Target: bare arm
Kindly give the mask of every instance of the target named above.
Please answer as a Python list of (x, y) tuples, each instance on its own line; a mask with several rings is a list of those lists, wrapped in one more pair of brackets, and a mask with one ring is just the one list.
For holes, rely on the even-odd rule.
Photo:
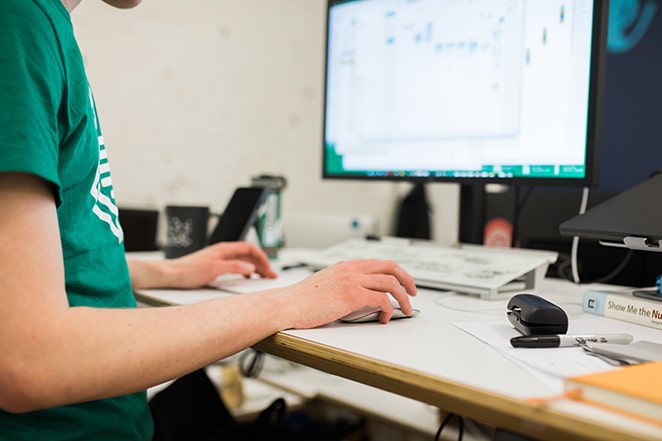
[[(391, 292), (402, 305), (405, 312), (410, 311), (408, 295), (416, 292), (410, 277), (392, 262), (368, 261), (344, 263), (319, 272), (295, 286), (178, 307), (127, 309), (102, 309), (68, 306), (64, 283), (63, 265), (56, 212), (51, 190), (45, 182), (29, 175), (0, 173), (0, 278), (3, 282), (0, 299), (0, 407), (10, 412), (20, 412), (134, 392), (176, 377), (234, 353), (282, 329), (320, 326), (364, 305), (380, 305), (384, 310), (383, 321), (387, 321), (392, 312), (386, 292)], [(145, 276), (151, 269), (142, 267), (146, 287), (160, 271)]]

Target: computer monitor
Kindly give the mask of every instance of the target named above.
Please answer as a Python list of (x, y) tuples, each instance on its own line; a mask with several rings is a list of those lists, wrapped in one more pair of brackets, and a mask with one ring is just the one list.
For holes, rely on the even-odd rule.
[(594, 186), (598, 181), (603, 89), (605, 65), (608, 0), (332, 0), (328, 2), (323, 145), (323, 178), (454, 182), (462, 184), (462, 214), (474, 218), (461, 221), (461, 226), (472, 222), (482, 232), (482, 217), (475, 212), (484, 202), (469, 199), (481, 194), (485, 183), (496, 182), (513, 185)]

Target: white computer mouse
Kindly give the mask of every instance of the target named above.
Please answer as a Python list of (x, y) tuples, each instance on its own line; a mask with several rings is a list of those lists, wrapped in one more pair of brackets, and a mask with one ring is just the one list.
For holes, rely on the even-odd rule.
[[(367, 306), (352, 312), (340, 318), (340, 321), (348, 323), (362, 323), (379, 321), (379, 316), (382, 310), (377, 307)], [(405, 315), (399, 307), (395, 307), (391, 320), (410, 318), (418, 314), (420, 311), (414, 308), (410, 316)]]

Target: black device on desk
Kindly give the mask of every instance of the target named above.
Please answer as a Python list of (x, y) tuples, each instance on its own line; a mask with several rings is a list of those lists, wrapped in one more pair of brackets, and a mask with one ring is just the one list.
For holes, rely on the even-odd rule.
[(542, 335), (565, 334), (568, 328), (568, 316), (563, 309), (538, 295), (524, 293), (513, 296), (509, 301), (507, 307), (507, 316), (512, 325), (524, 335)]
[(207, 240), (208, 245), (219, 242), (228, 241), (240, 241), (244, 239), (251, 226), (253, 226), (255, 221), (258, 210), (264, 201), (267, 191), (265, 187), (238, 187), (234, 192), (230, 200), (227, 204), (217, 224)]

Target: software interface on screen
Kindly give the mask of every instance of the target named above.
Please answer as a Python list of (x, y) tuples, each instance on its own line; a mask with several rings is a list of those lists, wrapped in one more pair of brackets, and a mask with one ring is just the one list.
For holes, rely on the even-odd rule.
[(324, 145), (326, 176), (405, 177), (505, 177), (583, 178), (586, 171), (586, 157), (593, 9), (593, 0), (358, 0), (335, 3), (329, 7), (328, 27)]

